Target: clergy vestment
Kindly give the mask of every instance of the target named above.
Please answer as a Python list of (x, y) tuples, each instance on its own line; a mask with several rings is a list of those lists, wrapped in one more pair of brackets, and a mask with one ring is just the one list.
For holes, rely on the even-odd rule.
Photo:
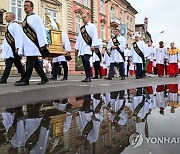
[[(82, 34), (80, 31), (79, 34), (80, 35), (78, 35), (76, 43), (74, 48), (78, 51), (78, 57), (79, 55), (82, 59), (83, 64), (85, 71), (86, 75), (86, 79), (90, 79), (90, 64), (89, 60), (92, 55), (91, 47), (94, 47), (99, 45), (98, 42), (98, 36), (97, 29), (95, 25), (89, 22), (85, 25), (84, 24), (84, 28), (81, 27), (81, 31), (83, 28), (83, 30)], [(91, 40), (91, 43), (88, 45), (85, 41), (82, 35), (83, 32), (84, 32), (84, 29), (86, 31), (89, 36)]]
[[(22, 29), (19, 24), (18, 24), (15, 22), (11, 22), (9, 23), (8, 24), (8, 28), (7, 26), (8, 31), (12, 36), (14, 40), (14, 49), (12, 49), (12, 48), (8, 42), (6, 37), (5, 38), (2, 44), (2, 48), (1, 46), (2, 51), (1, 58), (3, 58), (5, 61), (5, 69), (3, 74), (1, 78), (1, 81), (5, 83), (6, 83), (10, 73), (12, 66), (13, 62), (14, 63), (18, 71), (21, 75), (22, 76), (25, 72), (25, 71), (21, 63), (21, 58), (18, 54), (14, 56), (13, 51), (15, 54), (15, 50), (18, 49), (18, 52), (21, 53), (23, 49), (23, 33)], [(7, 34), (7, 31), (6, 33), (5, 37)]]
[(156, 61), (157, 74), (160, 76), (163, 76), (164, 74), (164, 59), (167, 58), (166, 52), (166, 48), (164, 47), (160, 47), (156, 49), (155, 56), (154, 58)]
[[(24, 29), (23, 38), (23, 52), (18, 54), (21, 54), (25, 56), (27, 56), (27, 68), (25, 73), (20, 80), (20, 83), (15, 83), (15, 85), (20, 86), (27, 85), (29, 84), (29, 80), (32, 74), (33, 68), (35, 69), (38, 74), (41, 78), (42, 84), (44, 81), (44, 83), (48, 82), (48, 79), (39, 63), (38, 58), (38, 56), (42, 56), (41, 55), (39, 48), (35, 45), (35, 43), (31, 41), (29, 37), (26, 35), (25, 30), (25, 26), (22, 28)], [(32, 14), (27, 15), (23, 23), (23, 26), (26, 22), (31, 28), (36, 33), (39, 46), (40, 47), (44, 47), (48, 44), (47, 41), (45, 29), (42, 19), (37, 15), (34, 14), (34, 13), (30, 13)]]
[(173, 49), (169, 49), (167, 52), (167, 58), (169, 63), (168, 70), (168, 75), (173, 76), (177, 76), (179, 74), (178, 65), (178, 61), (180, 58), (180, 53), (179, 49), (175, 48)]
[[(115, 64), (118, 66), (119, 70), (120, 76), (124, 78), (125, 74), (124, 73), (124, 57), (122, 56), (124, 53), (125, 48), (126, 44), (126, 41), (124, 37), (119, 35), (120, 36), (117, 36), (113, 38), (109, 41), (107, 48), (108, 52), (109, 50), (111, 54), (110, 55), (110, 68), (109, 72), (108, 77), (111, 78), (114, 76), (114, 70)], [(114, 39), (115, 38), (116, 38), (119, 43), (118, 44), (120, 45), (116, 46), (120, 49), (111, 49), (114, 45), (115, 47), (114, 41), (113, 43)], [(121, 52), (122, 54), (119, 53)]]

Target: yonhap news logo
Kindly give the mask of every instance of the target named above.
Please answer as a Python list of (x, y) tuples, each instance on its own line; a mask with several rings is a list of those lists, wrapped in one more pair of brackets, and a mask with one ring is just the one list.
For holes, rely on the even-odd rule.
[(144, 142), (146, 142), (148, 144), (179, 144), (180, 142), (180, 137), (147, 137), (149, 138), (143, 137), (143, 136), (141, 132), (137, 132), (133, 134), (132, 134), (129, 139), (129, 142), (132, 148), (136, 148), (140, 147), (143, 143)]

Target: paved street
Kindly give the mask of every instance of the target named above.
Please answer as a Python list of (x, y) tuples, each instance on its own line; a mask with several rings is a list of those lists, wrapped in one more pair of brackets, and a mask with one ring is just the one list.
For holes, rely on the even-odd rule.
[(114, 91), (119, 90), (144, 86), (161, 84), (170, 83), (180, 83), (180, 77), (174, 78), (165, 78), (167, 77), (160, 78), (156, 76), (152, 77), (148, 77), (143, 79), (138, 80), (133, 77), (131, 77), (125, 80), (120, 80), (120, 78), (115, 78), (111, 81), (102, 79), (103, 80), (94, 80), (90, 83), (83, 83), (79, 81), (85, 77), (83, 76), (70, 76), (68, 81), (64, 82), (58, 81), (52, 81), (47, 84), (38, 86), (37, 84), (40, 80), (39, 78), (35, 77), (31, 78), (30, 84), (29, 86), (19, 87), (13, 85), (15, 81), (19, 79), (19, 77), (10, 77), (7, 85), (0, 85), (0, 107), (2, 108), (7, 107), (11, 107), (24, 104), (31, 103), (35, 103), (43, 101), (53, 100), (58, 99), (70, 97), (81, 96), (86, 94), (106, 92)]

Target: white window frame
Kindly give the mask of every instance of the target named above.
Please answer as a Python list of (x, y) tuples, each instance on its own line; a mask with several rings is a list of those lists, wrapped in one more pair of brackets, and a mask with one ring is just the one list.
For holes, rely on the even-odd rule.
[(81, 0), (75, 0), (76, 2), (81, 3)]
[(89, 8), (89, 0), (84, 0), (84, 5)]
[(105, 14), (105, 4), (104, 0), (100, 0), (100, 13)]
[[(14, 0), (15, 2), (14, 6), (12, 3), (13, 0), (10, 0), (10, 7), (11, 13), (12, 11), (15, 15), (15, 21), (20, 21), (24, 20), (22, 19), (23, 11), (23, 0)], [(19, 8), (20, 9), (21, 11), (20, 18), (19, 20), (18, 13)], [(18, 1), (21, 1), (21, 6), (18, 6)], [(15, 10), (14, 12), (12, 8), (15, 8)]]
[(100, 27), (100, 32), (101, 34), (100, 35), (102, 40), (104, 40), (105, 34), (105, 27), (106, 26), (102, 25)]
[(75, 32), (78, 33), (79, 33), (81, 25), (81, 16), (80, 15), (76, 15), (75, 20)]
[(111, 18), (115, 18), (115, 8), (111, 6)]

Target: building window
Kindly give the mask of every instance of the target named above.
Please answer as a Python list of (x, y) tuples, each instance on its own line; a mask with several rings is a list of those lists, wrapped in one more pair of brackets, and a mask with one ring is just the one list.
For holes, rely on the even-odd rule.
[(89, 0), (84, 0), (85, 6), (89, 8)]
[(127, 27), (128, 29), (129, 27), (129, 21), (128, 17), (126, 21)]
[(22, 0), (11, 0), (11, 10), (15, 15), (15, 20), (18, 21), (22, 21)]
[(76, 2), (81, 3), (81, 0), (75, 0)]
[(104, 40), (104, 25), (101, 25), (100, 30), (101, 34), (100, 35), (102, 40)]
[(129, 29), (133, 28), (132, 27), (132, 18), (129, 23)]
[(100, 3), (100, 13), (105, 14), (105, 5), (104, 0), (101, 0)]
[(78, 14), (76, 17), (76, 33), (79, 33), (80, 29), (81, 22), (81, 18)]
[(111, 7), (111, 18), (114, 18), (115, 16), (115, 11), (114, 7)]
[(45, 9), (45, 13), (51, 14), (49, 15), (55, 20), (53, 21), (57, 21), (57, 13), (58, 15), (57, 11), (52, 10), (48, 9)]
[(122, 12), (120, 12), (120, 23), (122, 23)]

